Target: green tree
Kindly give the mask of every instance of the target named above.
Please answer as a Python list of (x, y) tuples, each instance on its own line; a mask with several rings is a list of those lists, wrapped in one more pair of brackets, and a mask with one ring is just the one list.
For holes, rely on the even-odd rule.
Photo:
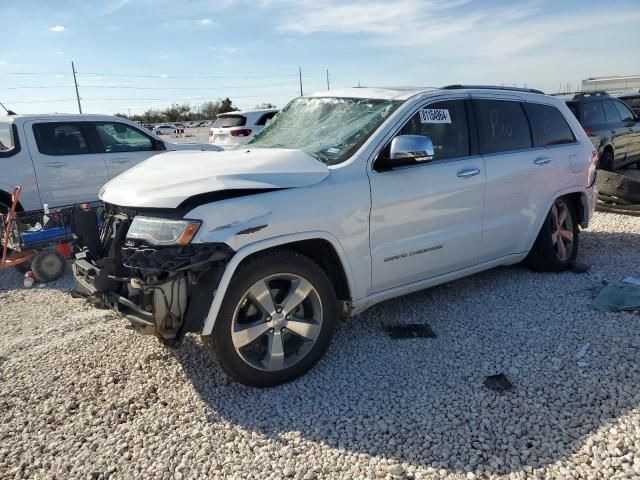
[(186, 104), (178, 105), (180, 104), (173, 104), (162, 112), (163, 114), (169, 122), (174, 122), (187, 119), (190, 113), (191, 109), (190, 105)]
[(238, 108), (234, 106), (232, 101), (228, 98), (228, 97), (221, 101), (218, 109), (217, 114), (230, 112), (239, 110), (238, 109)]

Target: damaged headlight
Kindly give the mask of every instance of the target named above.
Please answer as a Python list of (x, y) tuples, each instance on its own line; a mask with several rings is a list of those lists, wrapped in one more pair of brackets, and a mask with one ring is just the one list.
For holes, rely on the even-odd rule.
[(133, 221), (127, 233), (127, 238), (146, 241), (154, 245), (182, 245), (189, 244), (199, 229), (201, 222), (193, 220), (174, 220), (141, 216), (136, 216)]

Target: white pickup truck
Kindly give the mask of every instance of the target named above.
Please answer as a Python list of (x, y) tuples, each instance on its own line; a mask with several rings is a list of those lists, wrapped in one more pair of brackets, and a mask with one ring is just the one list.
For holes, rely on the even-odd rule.
[(54, 207), (98, 200), (98, 191), (106, 182), (135, 165), (159, 153), (176, 150), (199, 150), (218, 151), (223, 149), (215, 145), (203, 144), (174, 144), (161, 139), (151, 132), (141, 129), (138, 125), (123, 118), (103, 115), (20, 115), (0, 116), (0, 213), (6, 210), (10, 203), (12, 187), (22, 185), (19, 208), (23, 210), (37, 210), (44, 204)]

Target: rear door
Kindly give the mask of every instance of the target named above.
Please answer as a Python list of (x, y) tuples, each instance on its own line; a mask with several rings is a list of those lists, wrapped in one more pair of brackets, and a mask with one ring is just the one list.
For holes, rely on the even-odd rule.
[(156, 150), (154, 139), (138, 129), (126, 124), (118, 122), (93, 122), (98, 141), (102, 148), (103, 155), (108, 171), (110, 178), (113, 178), (126, 170), (139, 163), (162, 151), (163, 150)]
[(97, 200), (99, 188), (109, 180), (107, 168), (99, 148), (91, 140), (90, 124), (80, 122), (31, 122), (25, 122), (24, 130), (35, 170), (42, 203), (45, 203), (52, 207)]
[(614, 100), (614, 104), (620, 115), (623, 127), (628, 131), (627, 135), (628, 139), (627, 146), (627, 163), (640, 161), (640, 123), (635, 115), (627, 105), (620, 101)]
[[(594, 101), (581, 102), (578, 107), (580, 112), (580, 122), (587, 131), (598, 136), (606, 143), (611, 143), (614, 149), (614, 166), (624, 161), (626, 154), (626, 148), (627, 140), (626, 133), (623, 129), (618, 115), (614, 114), (615, 110), (611, 110), (608, 118), (605, 113), (605, 106), (602, 100)], [(599, 151), (602, 152), (602, 146)], [(607, 106), (608, 111), (610, 106)]]
[(627, 159), (629, 140), (631, 132), (626, 128), (621, 116), (615, 104), (615, 100), (603, 100), (601, 103), (604, 109), (607, 126), (608, 127), (614, 149), (614, 158), (615, 156), (614, 168), (625, 163)]
[[(376, 292), (467, 267), (477, 263), (482, 235), (482, 218), (485, 184), (485, 170), (482, 158), (474, 152), (475, 146), (471, 147), (473, 135), (468, 123), (469, 111), (468, 100), (461, 98), (423, 104), (396, 134), (423, 135), (432, 138), (435, 154), (433, 160), (390, 170), (376, 168), (389, 154), (390, 141), (380, 152), (370, 175), (372, 203), (370, 221), (370, 244), (372, 260), (372, 291)], [(440, 113), (439, 119), (422, 113), (425, 109)]]
[(489, 260), (526, 251), (532, 231), (537, 227), (537, 222), (546, 207), (549, 198), (556, 188), (559, 165), (547, 148), (533, 146), (529, 124), (522, 101), (516, 97), (500, 97), (488, 94), (474, 94), (474, 109), (478, 126), (479, 145), (486, 167), (487, 183), (484, 207), (484, 230), (482, 244), (482, 260)]

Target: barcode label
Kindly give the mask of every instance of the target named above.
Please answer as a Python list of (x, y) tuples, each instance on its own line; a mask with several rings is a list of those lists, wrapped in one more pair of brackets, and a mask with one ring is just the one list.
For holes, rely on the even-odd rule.
[(449, 112), (447, 109), (420, 109), (420, 115), (421, 123), (425, 124), (430, 123), (451, 123)]

